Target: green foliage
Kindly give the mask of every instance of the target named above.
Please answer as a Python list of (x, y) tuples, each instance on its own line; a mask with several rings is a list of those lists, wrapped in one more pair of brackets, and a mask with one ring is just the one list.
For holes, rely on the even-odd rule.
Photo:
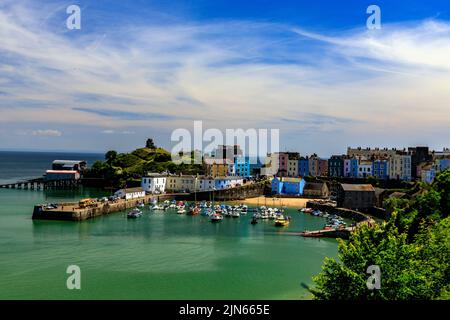
[[(149, 172), (164, 172), (190, 174), (204, 174), (204, 169), (202, 165), (186, 164), (182, 164), (178, 165), (171, 161), (171, 153), (162, 148), (155, 148), (139, 148), (130, 153), (118, 153), (112, 150), (105, 153), (105, 162), (98, 161), (88, 170), (84, 172), (85, 177), (98, 178), (109, 180), (111, 184), (119, 188), (123, 186), (125, 182), (132, 178), (137, 179), (141, 176)], [(192, 160), (189, 155), (183, 160)]]
[(106, 160), (108, 164), (110, 164), (114, 161), (116, 160), (117, 156), (117, 152), (113, 150), (109, 150), (111, 151), (106, 152), (105, 156), (105, 160)]
[[(338, 260), (326, 259), (323, 266), (323, 271), (313, 279), (317, 286), (311, 290), (316, 299), (377, 300), (443, 299), (450, 299), (450, 219), (448, 215), (450, 206), (450, 169), (439, 175), (432, 185), (418, 190), (416, 197), (412, 200), (396, 199), (389, 199), (386, 203), (387, 207), (392, 209), (393, 213), (390, 220), (380, 225), (371, 226), (365, 225), (359, 227), (353, 232), (348, 241), (339, 240)], [(366, 272), (369, 265), (379, 265), (381, 272), (381, 290), (368, 290), (366, 283), (369, 276)]]
[[(423, 229), (418, 235), (418, 240), (412, 243), (408, 242), (406, 233), (400, 233), (393, 220), (387, 223), (370, 227), (366, 225), (362, 226), (355, 231), (348, 241), (339, 240), (339, 261), (332, 259), (326, 259), (324, 264), (322, 273), (315, 277), (316, 288), (311, 290), (316, 299), (373, 300), (399, 300), (422, 299), (436, 299), (445, 294), (450, 282), (448, 271), (450, 253), (449, 244), (450, 230), (448, 226), (449, 221), (445, 221), (446, 227)], [(366, 271), (370, 265), (379, 265), (381, 272), (381, 290), (368, 290), (366, 283), (369, 276)]]

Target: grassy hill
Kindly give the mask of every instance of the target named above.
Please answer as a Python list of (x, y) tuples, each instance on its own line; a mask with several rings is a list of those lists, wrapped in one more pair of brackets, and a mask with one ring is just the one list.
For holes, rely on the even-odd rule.
[[(180, 173), (187, 174), (204, 174), (202, 165), (186, 164), (175, 164), (171, 159), (171, 153), (163, 148), (140, 148), (128, 153), (118, 153), (114, 151), (110, 151), (105, 154), (105, 161), (98, 161), (93, 164), (92, 167), (85, 172), (84, 176), (90, 178), (102, 178), (110, 181), (114, 185), (121, 185), (126, 181), (137, 179), (149, 172), (156, 172), (161, 173), (165, 171), (176, 174)], [(186, 159), (191, 160), (189, 156)]]

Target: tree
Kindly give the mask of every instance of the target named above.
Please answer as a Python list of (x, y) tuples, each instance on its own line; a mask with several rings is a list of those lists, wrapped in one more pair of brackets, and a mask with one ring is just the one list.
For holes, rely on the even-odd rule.
[[(450, 169), (438, 175), (432, 185), (421, 186), (411, 201), (395, 200), (386, 202), (393, 214), (388, 222), (370, 227), (366, 226), (360, 226), (353, 232), (348, 241), (339, 240), (338, 255), (338, 260), (326, 259), (320, 274), (314, 278), (316, 285), (311, 291), (316, 299), (340, 299), (363, 300), (370, 299), (385, 300), (434, 299), (450, 299), (450, 220), (449, 214), (450, 206)], [(366, 285), (367, 277), (366, 270), (369, 265), (379, 265), (381, 272), (381, 290), (369, 290)]]
[(152, 149), (156, 149), (156, 145), (155, 145), (153, 140), (152, 138), (148, 138), (146, 142), (146, 148)]
[[(426, 228), (421, 231), (416, 242), (408, 243), (407, 233), (400, 233), (395, 225), (395, 218), (386, 223), (370, 227), (366, 225), (358, 228), (351, 236), (349, 241), (339, 241), (339, 261), (326, 258), (322, 273), (315, 277), (316, 288), (311, 290), (316, 299), (371, 300), (399, 300), (422, 299), (438, 299), (449, 289), (448, 268), (450, 253), (448, 243), (443, 255), (444, 246), (441, 241), (448, 238), (450, 234), (448, 228)], [(380, 267), (381, 273), (381, 290), (369, 290), (366, 284), (369, 275), (365, 272), (370, 265), (376, 265)]]
[(105, 158), (106, 162), (111, 166), (114, 160), (118, 159), (117, 158), (118, 153), (116, 151), (112, 150), (111, 150), (107, 152), (106, 151)]

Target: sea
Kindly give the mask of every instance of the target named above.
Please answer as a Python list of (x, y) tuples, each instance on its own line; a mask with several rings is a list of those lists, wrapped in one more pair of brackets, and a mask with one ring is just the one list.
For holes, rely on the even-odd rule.
[(34, 178), (42, 177), (46, 170), (51, 169), (52, 163), (55, 160), (86, 160), (89, 166), (98, 160), (104, 160), (104, 154), (82, 153), (45, 152), (43, 152), (0, 151), (0, 184), (12, 183)]
[[(317, 229), (324, 225), (325, 219), (300, 213), (295, 207), (286, 210), (293, 220), (288, 227), (276, 228), (272, 220), (262, 221), (255, 225), (250, 224), (251, 214), (237, 218), (226, 218), (220, 223), (211, 223), (207, 217), (179, 215), (174, 211), (158, 212), (152, 211), (147, 207), (143, 209), (143, 216), (137, 219), (127, 219), (124, 211), (80, 222), (58, 221), (37, 221), (31, 219), (33, 206), (40, 203), (74, 201), (87, 197), (99, 197), (109, 194), (103, 190), (83, 188), (78, 190), (38, 190), (0, 189), (0, 299), (228, 299), (310, 299), (311, 295), (306, 287), (313, 285), (312, 277), (319, 273), (325, 257), (337, 258), (337, 242), (333, 239), (302, 238), (297, 234), (305, 229)], [(5, 182), (41, 176), (54, 159), (84, 159), (90, 164), (102, 156), (83, 154), (2, 152), (0, 156), (0, 178)], [(80, 270), (80, 289), (71, 289), (73, 265)]]

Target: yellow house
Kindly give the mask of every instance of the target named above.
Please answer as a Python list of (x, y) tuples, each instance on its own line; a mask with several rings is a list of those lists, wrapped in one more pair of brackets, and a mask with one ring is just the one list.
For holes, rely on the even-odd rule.
[(217, 177), (224, 177), (234, 175), (234, 164), (231, 160), (227, 159), (206, 158), (204, 161), (206, 175), (214, 178)]

